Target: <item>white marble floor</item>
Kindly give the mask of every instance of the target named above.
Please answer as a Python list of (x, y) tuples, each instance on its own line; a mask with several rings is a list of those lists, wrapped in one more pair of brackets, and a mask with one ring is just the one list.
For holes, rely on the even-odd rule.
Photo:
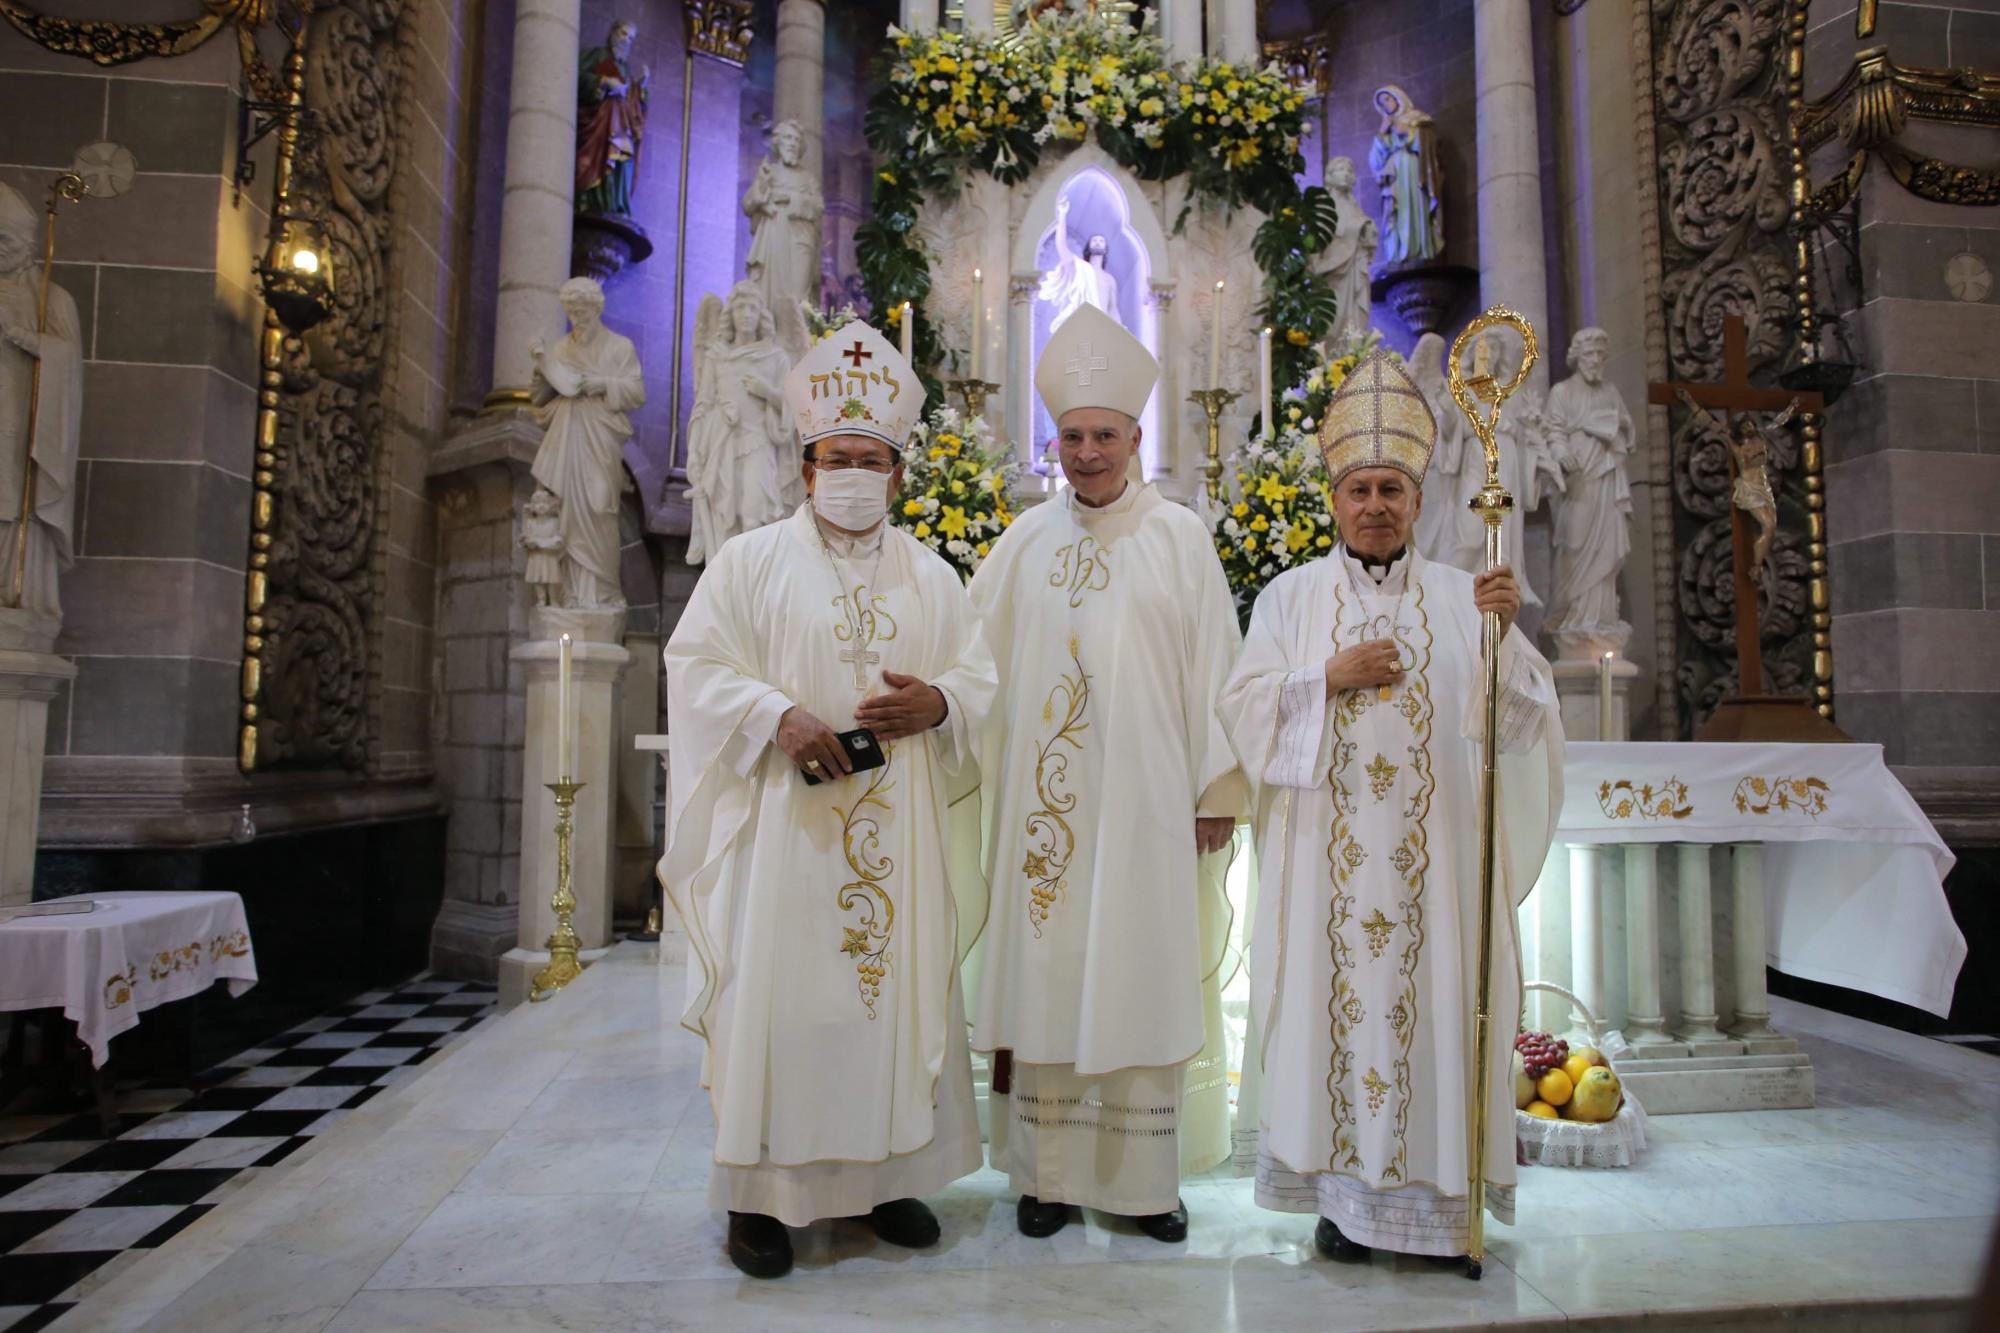
[(1098, 1216), (1044, 1241), (1019, 1236), (1004, 1178), (983, 1171), (935, 1199), (945, 1238), (932, 1252), (891, 1251), (852, 1223), (801, 1232), (798, 1269), (775, 1284), (741, 1279), (722, 1253), (720, 1220), (705, 1205), (710, 1113), (696, 1083), (699, 1044), (676, 1026), (681, 976), (646, 947), (626, 944), (549, 1005), (527, 1006), (486, 1025), (420, 1077), (352, 1112), (317, 1143), (122, 1272), (52, 1327), (59, 1329), (481, 1330), (739, 1328), (817, 1330), (905, 1328), (1396, 1329), (1646, 1322), (1647, 1327), (1758, 1327), (1809, 1319), (1815, 1327), (1946, 1328), (1961, 1326), (2000, 1199), (2000, 1059), (1791, 1005), (1779, 1021), (1811, 1048), (1822, 1104), (1815, 1110), (1654, 1118), (1652, 1152), (1629, 1172), (1524, 1169), (1519, 1226), (1490, 1229), (1487, 1277), (1479, 1284), (1415, 1260), (1379, 1257), (1365, 1267), (1327, 1264), (1311, 1252), (1311, 1220), (1255, 1209), (1247, 1182), (1220, 1174), (1187, 1183), (1190, 1239), (1169, 1248)]

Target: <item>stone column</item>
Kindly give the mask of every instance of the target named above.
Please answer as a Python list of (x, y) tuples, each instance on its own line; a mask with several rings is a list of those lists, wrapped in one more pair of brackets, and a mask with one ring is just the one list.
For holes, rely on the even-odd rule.
[(587, 963), (610, 945), (616, 859), (616, 799), (620, 764), (619, 685), (630, 659), (622, 644), (624, 612), (538, 608), (531, 615), (531, 641), (514, 648), (509, 656), (525, 668), (527, 699), (520, 830), (520, 909), (517, 947), (502, 955), (499, 964), (500, 1003), (510, 1007), (527, 998), (534, 974), (549, 961), (546, 944), (556, 924), (550, 900), (558, 883), (558, 851), (554, 800), (546, 785), (558, 776), (559, 634), (572, 634), (570, 777), (583, 786), (575, 798), (570, 850), (571, 890), (578, 903), (571, 919)]
[(1477, 149), (1476, 184), (1481, 307), (1502, 303), (1524, 316), (1544, 339), (1543, 359), (1534, 374), (1534, 382), (1546, 387), (1551, 348), (1546, 345), (1549, 329), (1530, 0), (1481, 0), (1474, 6)]
[(815, 179), (823, 178), (823, 152), (825, 32), (824, 0), (781, 0), (778, 6), (773, 124), (792, 119), (801, 127), (804, 148), (802, 165)]
[(983, 34), (994, 30), (994, 18), (993, 9), (990, 3), (983, 3), (979, 0), (971, 0), (962, 6), (964, 30), (968, 33)]
[(1160, 0), (1160, 30), (1170, 64), (1199, 59), (1203, 55), (1204, 0)]
[(1625, 882), (1628, 985), (1627, 1012), (1623, 1032), (1635, 1055), (1652, 1056), (1685, 1052), (1667, 1035), (1661, 995), (1661, 958), (1656, 846), (1649, 843), (1636, 843), (1625, 846)]
[[(1756, 1042), (1780, 1036), (1771, 1026), (1766, 975), (1765, 915), (1762, 879), (1764, 845), (1751, 843), (1730, 848), (1734, 898), (1732, 951), (1736, 1018), (1732, 1034), (1748, 1043), (1751, 1054), (1760, 1053)], [(1790, 1050), (1793, 1044), (1786, 1040), (1783, 1047)]]
[(1718, 1030), (1714, 976), (1715, 960), (1711, 907), (1710, 846), (1701, 844), (1679, 844), (1678, 848), (1682, 1001), (1682, 1021), (1679, 1036), (1696, 1056), (1740, 1053), (1742, 1047)]
[(556, 291), (569, 275), (573, 211), (580, 0), (518, 0), (510, 87), (494, 354), (494, 387), (488, 406), (524, 405), (533, 372), (528, 346), (538, 336), (553, 344), (566, 330)]
[(1255, 0), (1208, 0), (1208, 31), (1207, 52), (1211, 57), (1238, 63), (1257, 63), (1261, 54), (1258, 41)]
[(1606, 1017), (1599, 866), (1600, 848), (1591, 844), (1574, 844), (1569, 847), (1570, 915), (1571, 953), (1570, 988), (1589, 1013), (1573, 1011), (1572, 1034), (1578, 1043), (1595, 1043), (1590, 1027), (1591, 1017), (1602, 1022)]
[(32, 902), (49, 706), (63, 683), (77, 676), (76, 664), (51, 652), (61, 622), (57, 617), (23, 609), (0, 609), (0, 739), (6, 742), (0, 752), (0, 906), (19, 906)]
[(940, 0), (901, 0), (901, 14), (899, 25), (904, 31), (914, 33), (926, 33), (935, 32), (939, 25)]

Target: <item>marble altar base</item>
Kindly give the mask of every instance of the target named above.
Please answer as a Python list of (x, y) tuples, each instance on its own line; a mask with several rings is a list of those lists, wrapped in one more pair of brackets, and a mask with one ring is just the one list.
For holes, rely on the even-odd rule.
[[(1650, 1116), (1811, 1108), (1815, 1103), (1815, 1075), (1809, 1059), (1788, 1037), (1756, 1043), (1760, 1046), (1790, 1046), (1790, 1052), (1715, 1054), (1692, 1053), (1684, 1058), (1619, 1058), (1613, 1064), (1626, 1088), (1634, 1094)], [(1732, 1045), (1740, 1051), (1743, 1043), (1705, 1043), (1696, 1050)]]
[(1162, 1246), (1123, 1221), (1090, 1213), (1050, 1239), (1021, 1237), (1005, 1177), (982, 1170), (932, 1197), (944, 1235), (930, 1251), (891, 1250), (853, 1221), (796, 1230), (797, 1271), (776, 1283), (743, 1279), (723, 1253), (724, 1220), (705, 1201), (712, 1130), (697, 1038), (677, 1027), (685, 975), (650, 947), (626, 942), (550, 1002), (508, 1011), (448, 1048), (412, 1079), (377, 1096), (93, 1292), (63, 1322), (92, 1330), (318, 1329), (330, 1333), (463, 1330), (737, 1328), (823, 1333), (950, 1328), (960, 1333), (1051, 1327), (1191, 1331), (1619, 1327), (1963, 1329), (2000, 1194), (2000, 1144), (1991, 1133), (2000, 1059), (1775, 999), (1772, 1017), (1809, 1049), (1825, 1086), (1820, 1109), (1655, 1118), (1646, 1154), (1628, 1170), (1522, 1169), (1517, 1226), (1489, 1226), (1486, 1279), (1476, 1284), (1417, 1259), (1379, 1254), (1363, 1265), (1332, 1264), (1314, 1257), (1311, 1219), (1257, 1210), (1248, 1181), (1221, 1170), (1183, 1183), (1192, 1222), (1186, 1242)]
[(57, 617), (23, 609), (0, 609), (0, 742), (0, 843), (0, 906), (26, 904), (32, 900), (49, 705), (63, 683), (77, 675), (74, 664), (51, 651), (61, 623)]

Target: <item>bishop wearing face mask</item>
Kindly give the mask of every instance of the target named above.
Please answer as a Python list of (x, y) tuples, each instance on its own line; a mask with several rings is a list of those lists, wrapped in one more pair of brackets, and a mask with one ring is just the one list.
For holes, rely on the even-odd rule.
[(693, 946), (683, 1024), (705, 1040), (703, 1076), (716, 1119), (710, 1204), (728, 1212), (728, 1253), (748, 1275), (776, 1278), (792, 1266), (791, 1228), (838, 1216), (864, 1218), (885, 1243), (920, 1248), (938, 1241), (939, 1224), (920, 1198), (979, 1168), (980, 1150), (957, 965), (981, 918), (956, 895), (981, 896), (975, 811), (962, 839), (949, 826), (953, 805), (977, 783), (972, 748), (996, 689), (995, 670), (956, 572), (885, 518), (901, 478), (900, 454), (925, 401), (916, 374), (874, 330), (856, 323), (819, 342), (791, 372), (785, 391), (803, 442), (807, 503), (789, 518), (729, 539), (712, 558), (665, 649), (672, 784), (668, 846), (659, 871)]

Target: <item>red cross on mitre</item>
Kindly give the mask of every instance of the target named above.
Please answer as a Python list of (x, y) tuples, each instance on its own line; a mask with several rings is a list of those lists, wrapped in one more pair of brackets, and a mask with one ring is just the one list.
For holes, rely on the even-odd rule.
[(859, 369), (863, 360), (872, 359), (873, 353), (865, 348), (864, 343), (857, 339), (852, 348), (838, 354), (850, 360), (855, 369)]

